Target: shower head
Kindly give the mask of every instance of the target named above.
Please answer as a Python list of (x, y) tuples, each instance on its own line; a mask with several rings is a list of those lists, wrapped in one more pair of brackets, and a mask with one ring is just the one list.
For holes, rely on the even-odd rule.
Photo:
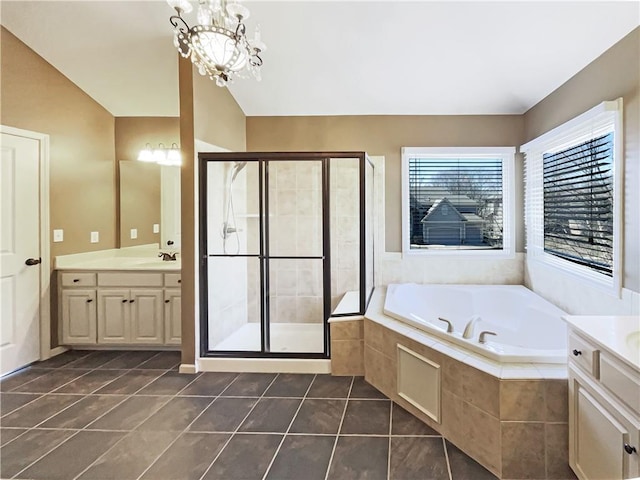
[(243, 162), (234, 162), (234, 165), (232, 171), (231, 182), (233, 182), (241, 170), (246, 166), (247, 162), (245, 161)]

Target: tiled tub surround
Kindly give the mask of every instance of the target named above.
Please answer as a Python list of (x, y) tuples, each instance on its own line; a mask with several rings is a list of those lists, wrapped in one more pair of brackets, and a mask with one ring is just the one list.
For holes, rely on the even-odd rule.
[(353, 316), (355, 317), (334, 318), (330, 319), (331, 347), (331, 373), (335, 376), (343, 376), (364, 375), (364, 316)]
[[(569, 479), (575, 477), (568, 465), (568, 402), (566, 365), (499, 364), (460, 349), (388, 317), (381, 313), (385, 290), (378, 288), (375, 293), (364, 321), (364, 357), (365, 379), (386, 395), (423, 421), (499, 477), (506, 479)], [(441, 374), (440, 419), (439, 424), (399, 395), (397, 386), (398, 344), (439, 365)]]
[(495, 480), (494, 476), (437, 433), (366, 383), (361, 377), (335, 377), (324, 375), (205, 373), (190, 375), (177, 374), (178, 352), (102, 352), (70, 351), (2, 380), (0, 472), (1, 478), (60, 479), (150, 479), (343, 480), (355, 478), (389, 480), (428, 479), (443, 480)]

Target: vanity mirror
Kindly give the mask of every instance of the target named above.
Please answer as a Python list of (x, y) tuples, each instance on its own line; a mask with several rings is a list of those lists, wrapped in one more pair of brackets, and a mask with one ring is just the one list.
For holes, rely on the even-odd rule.
[(178, 117), (115, 117), (115, 155), (118, 160), (116, 177), (117, 181), (117, 190), (118, 246), (122, 248), (139, 245), (158, 244), (162, 250), (177, 250), (180, 246), (180, 167), (161, 165), (157, 163), (138, 161), (141, 149), (148, 145), (154, 149), (162, 145), (168, 147), (179, 144), (180, 130)]
[(120, 248), (125, 247), (158, 243), (162, 249), (179, 249), (180, 245), (180, 167), (160, 165), (153, 163), (146, 163), (135, 160), (120, 160), (119, 165), (119, 212)]

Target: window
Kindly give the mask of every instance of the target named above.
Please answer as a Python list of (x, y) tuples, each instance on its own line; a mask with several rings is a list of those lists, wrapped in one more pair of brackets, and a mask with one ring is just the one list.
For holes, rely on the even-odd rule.
[(502, 254), (512, 254), (514, 250), (513, 215), (513, 177), (514, 147), (466, 148), (402, 148), (403, 199), (403, 253), (418, 254)]
[(527, 250), (531, 258), (562, 269), (589, 281), (608, 287), (619, 287), (620, 202), (618, 198), (621, 149), (621, 123), (622, 99), (611, 102), (605, 102), (523, 146), (526, 156), (526, 209)]

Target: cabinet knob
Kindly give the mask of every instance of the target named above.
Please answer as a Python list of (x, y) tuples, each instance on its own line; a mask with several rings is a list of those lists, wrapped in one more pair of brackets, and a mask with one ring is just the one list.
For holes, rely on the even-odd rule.
[(94, 300), (92, 299), (86, 299), (88, 300), (85, 302), (90, 303)]
[(133, 299), (129, 300), (129, 303), (134, 303), (134, 301), (136, 300)]
[(633, 446), (628, 444), (624, 444), (624, 449), (626, 452), (627, 453), (631, 455), (632, 454), (637, 452), (636, 447)]
[(73, 283), (78, 283), (80, 280), (81, 279), (73, 279)]
[(181, 279), (178, 279), (177, 283), (181, 283)]
[(170, 303), (170, 301), (171, 300), (168, 299), (164, 300), (164, 303)]
[(572, 352), (574, 356), (578, 356), (582, 354), (582, 352), (580, 350), (574, 349)]
[(127, 299), (123, 299), (122, 302), (122, 303), (126, 303), (129, 301)]

